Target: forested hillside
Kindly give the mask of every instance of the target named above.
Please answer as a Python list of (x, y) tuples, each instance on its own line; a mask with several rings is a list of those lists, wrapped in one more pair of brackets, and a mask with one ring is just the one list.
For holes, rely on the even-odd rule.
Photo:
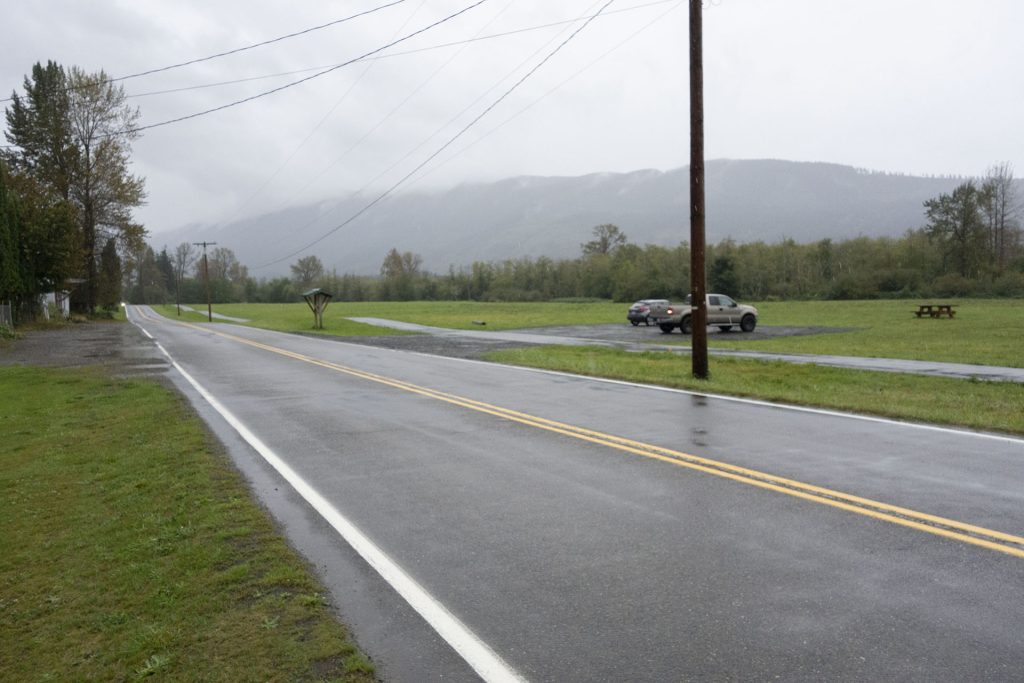
[[(365, 275), (378, 273), (383, 253), (394, 246), (421, 255), (424, 269), (441, 272), (478, 262), (522, 258), (573, 258), (595, 224), (611, 223), (621, 227), (635, 244), (672, 247), (688, 237), (688, 168), (665, 172), (650, 170), (627, 173), (601, 173), (578, 177), (518, 177), (491, 183), (462, 185), (446, 191), (405, 194), (389, 198), (301, 255), (315, 254), (328, 269)], [(963, 179), (918, 177), (865, 172), (844, 165), (767, 160), (747, 161), (716, 160), (707, 163), (708, 241), (775, 242), (788, 238), (798, 242), (859, 237), (896, 237), (925, 224), (923, 202), (956, 186)], [(153, 236), (157, 245), (210, 240), (229, 248), (261, 278), (288, 274), (289, 254), (330, 231), (365, 206), (367, 197), (351, 197), (333, 202), (298, 207), (222, 226), (199, 225)]]

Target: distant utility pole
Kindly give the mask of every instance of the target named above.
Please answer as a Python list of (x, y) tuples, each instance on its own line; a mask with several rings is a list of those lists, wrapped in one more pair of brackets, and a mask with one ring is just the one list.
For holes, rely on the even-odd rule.
[(207, 246), (213, 246), (217, 244), (216, 242), (204, 242), (206, 241), (193, 243), (193, 245), (203, 247), (203, 260), (204, 282), (208, 307), (208, 318), (209, 322), (212, 322), (212, 307), (209, 282), (207, 253), (206, 250)]
[(707, 336), (707, 317), (705, 271), (704, 115), (703, 110), (702, 27), (702, 0), (690, 0), (689, 7), (690, 69), (690, 130), (691, 152), (690, 170), (691, 236), (691, 293), (692, 315), (692, 373), (695, 379), (709, 379)]

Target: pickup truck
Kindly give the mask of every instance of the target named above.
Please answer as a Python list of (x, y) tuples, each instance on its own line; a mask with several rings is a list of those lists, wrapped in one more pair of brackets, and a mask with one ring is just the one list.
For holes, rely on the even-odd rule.
[[(707, 325), (716, 326), (723, 332), (729, 332), (735, 325), (745, 332), (751, 332), (755, 329), (758, 319), (758, 310), (752, 306), (739, 304), (730, 297), (720, 294), (707, 294)], [(692, 315), (691, 296), (687, 295), (685, 303), (659, 306), (652, 306), (649, 315), (651, 321), (658, 325), (663, 333), (670, 333), (677, 327), (685, 334), (692, 334)]]

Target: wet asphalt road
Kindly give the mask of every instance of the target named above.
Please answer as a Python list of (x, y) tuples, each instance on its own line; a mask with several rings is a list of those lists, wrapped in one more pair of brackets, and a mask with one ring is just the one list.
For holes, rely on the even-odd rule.
[[(1019, 680), (1024, 644), (1024, 558), (577, 438), (504, 417), (257, 349), (199, 328), (157, 319), (140, 323), (196, 379), (523, 677), (536, 681), (785, 679), (790, 680)], [(592, 430), (697, 455), (1012, 534), (1024, 533), (1024, 441), (796, 410), (217, 324), (220, 331), (380, 376)], [(291, 506), (284, 528), (324, 574), (357, 634), (388, 680), (473, 680), (473, 673), (264, 465), (254, 457), (245, 468), (260, 496)], [(200, 407), (233, 451), (247, 449), (223, 424)]]

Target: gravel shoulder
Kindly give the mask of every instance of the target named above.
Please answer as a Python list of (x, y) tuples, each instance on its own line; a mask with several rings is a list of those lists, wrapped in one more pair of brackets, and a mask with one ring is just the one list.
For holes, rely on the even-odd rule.
[(0, 365), (33, 365), (55, 367), (74, 367), (95, 365), (107, 367), (117, 376), (163, 376), (170, 365), (154, 344), (135, 326), (123, 321), (88, 321), (19, 332), (18, 338), (0, 342)]

